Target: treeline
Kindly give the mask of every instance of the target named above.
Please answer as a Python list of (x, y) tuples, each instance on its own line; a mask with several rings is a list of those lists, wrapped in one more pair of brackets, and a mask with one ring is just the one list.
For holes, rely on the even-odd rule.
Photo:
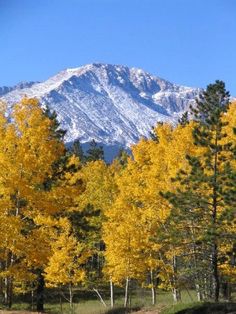
[(236, 105), (229, 102), (229, 95), (223, 82), (217, 80), (201, 94), (193, 108), (181, 118), (178, 125), (158, 124), (154, 129), (150, 139), (143, 139), (132, 147), (132, 157), (123, 152), (109, 165), (103, 161), (102, 149), (93, 143), (85, 156), (78, 142), (68, 151), (63, 144), (64, 133), (60, 128), (54, 114), (42, 109), (36, 99), (24, 99), (14, 107), (10, 117), (3, 106), (0, 118), (0, 291), (4, 305), (11, 306), (13, 294), (35, 291), (38, 311), (44, 311), (44, 286), (57, 288), (63, 293), (63, 288), (68, 287), (68, 298), (72, 307), (74, 288), (81, 285), (95, 291), (104, 303), (98, 287), (105, 282), (110, 282), (111, 306), (114, 305), (114, 285), (124, 286), (124, 307), (128, 304), (130, 283), (134, 282), (151, 289), (153, 305), (156, 301), (156, 288), (172, 290), (174, 301), (181, 300), (181, 289), (195, 289), (198, 300), (219, 300), (220, 294), (228, 301), (231, 297), (231, 288), (236, 279), (236, 238), (235, 234), (236, 202)]

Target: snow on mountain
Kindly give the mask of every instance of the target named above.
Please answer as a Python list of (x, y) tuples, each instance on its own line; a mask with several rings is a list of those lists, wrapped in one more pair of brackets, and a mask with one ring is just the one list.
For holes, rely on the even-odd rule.
[(45, 81), (40, 83), (22, 83), (13, 87), (6, 87), (0, 88), (0, 98), (5, 101), (10, 105), (18, 101), (25, 96), (38, 98), (43, 105), (48, 105), (51, 109), (56, 111), (62, 128), (67, 129), (66, 142), (71, 142), (78, 138), (83, 144), (92, 140), (92, 139), (107, 146), (117, 145), (127, 147), (136, 142), (141, 136), (148, 136), (152, 126), (161, 121), (166, 122), (175, 123), (179, 117), (189, 106), (194, 100), (199, 93), (200, 89), (176, 85), (158, 77), (153, 76), (143, 70), (134, 68), (130, 68), (123, 66), (104, 64), (91, 64), (77, 68), (68, 69), (61, 72)]
[(18, 90), (28, 88), (32, 86), (32, 85), (36, 83), (34, 82), (20, 82), (20, 83), (12, 87), (8, 87), (6, 86), (0, 87), (0, 97), (12, 91), (17, 89)]

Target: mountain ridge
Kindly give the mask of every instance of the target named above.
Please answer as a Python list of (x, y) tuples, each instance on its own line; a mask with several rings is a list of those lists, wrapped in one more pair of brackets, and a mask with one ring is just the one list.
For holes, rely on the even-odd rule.
[(140, 137), (146, 137), (148, 136), (152, 126), (159, 122), (164, 122), (175, 123), (181, 115), (195, 100), (201, 90), (202, 89), (183, 86), (175, 84), (137, 68), (130, 68), (125, 66), (99, 63), (94, 63), (76, 68), (66, 69), (49, 78), (43, 82), (25, 82), (12, 87), (0, 88), (0, 99), (11, 105), (18, 101), (25, 96), (38, 98), (42, 105), (47, 105), (51, 110), (55, 110), (58, 115), (58, 119), (62, 127), (67, 130), (65, 141), (70, 143), (79, 138), (82, 143), (87, 143), (93, 139), (98, 142), (107, 145), (117, 145), (123, 147), (128, 147), (138, 141)]

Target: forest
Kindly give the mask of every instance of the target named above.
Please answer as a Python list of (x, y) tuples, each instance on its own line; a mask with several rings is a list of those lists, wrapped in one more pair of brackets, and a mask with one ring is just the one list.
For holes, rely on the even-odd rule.
[(158, 123), (153, 129), (149, 138), (144, 138), (132, 147), (131, 155), (122, 150), (110, 165), (104, 161), (102, 148), (92, 141), (88, 152), (83, 152), (79, 140), (70, 147), (66, 147), (63, 141), (65, 133), (60, 127), (55, 114), (43, 108), (36, 99), (24, 98), (9, 111), (7, 104), (1, 104), (0, 117), (0, 300), (4, 306), (11, 308), (15, 296), (29, 294), (34, 296), (37, 311), (44, 311), (45, 291), (56, 291), (67, 299), (73, 313), (73, 301), (79, 287), (96, 294), (101, 303), (105, 303), (100, 288), (105, 285), (109, 286), (110, 308), (116, 304), (115, 290), (122, 291), (124, 309), (128, 306), (131, 285), (143, 287), (150, 290), (150, 298), (153, 305), (158, 301), (159, 290), (170, 291), (175, 302), (181, 301), (181, 293), (184, 288), (193, 291), (198, 301), (232, 301), (236, 279), (236, 103), (232, 102), (223, 81), (216, 81), (204, 90), (189, 111), (185, 113), (176, 125)]

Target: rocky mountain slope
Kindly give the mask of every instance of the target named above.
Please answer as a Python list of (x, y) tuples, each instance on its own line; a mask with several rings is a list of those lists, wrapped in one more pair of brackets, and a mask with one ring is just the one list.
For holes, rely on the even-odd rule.
[(58, 118), (63, 128), (67, 130), (66, 142), (71, 142), (78, 138), (83, 143), (89, 142), (93, 139), (98, 142), (102, 143), (106, 146), (117, 146), (128, 147), (142, 136), (148, 136), (151, 127), (159, 121), (175, 123), (179, 117), (189, 106), (194, 100), (199, 93), (200, 89), (187, 87), (173, 84), (163, 79), (154, 76), (140, 69), (130, 68), (123, 66), (104, 64), (90, 64), (78, 68), (68, 69), (63, 71), (43, 82), (37, 83), (32, 82), (19, 84), (13, 87), (4, 87), (0, 88), (0, 98), (5, 101), (10, 105), (18, 101), (25, 96), (38, 98), (42, 104), (47, 105), (58, 113)]

